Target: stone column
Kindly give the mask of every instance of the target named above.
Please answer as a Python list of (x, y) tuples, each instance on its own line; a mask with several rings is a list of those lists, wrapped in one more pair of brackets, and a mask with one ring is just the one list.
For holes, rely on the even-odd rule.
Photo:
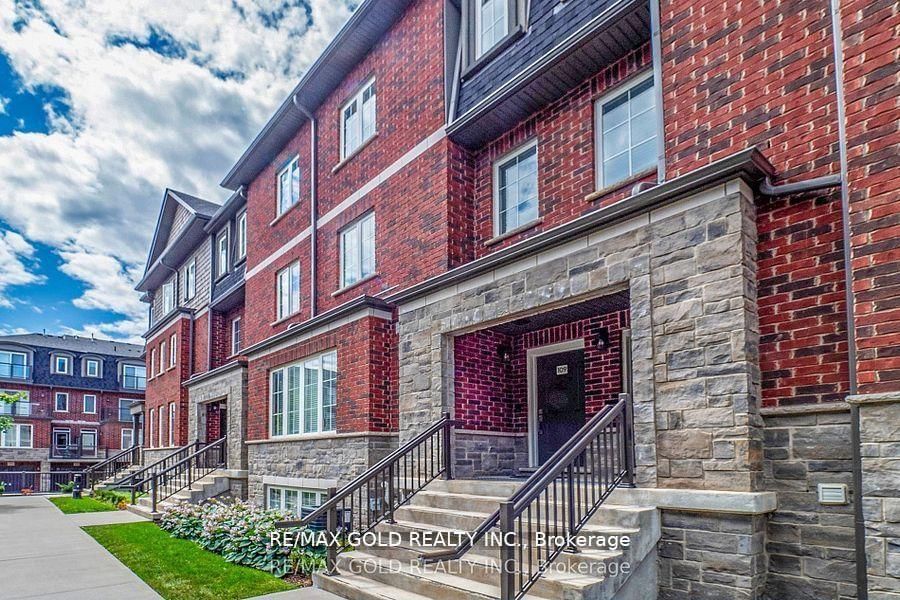
[(859, 411), (861, 452), (862, 456), (862, 502), (866, 531), (866, 552), (869, 598), (873, 600), (900, 600), (900, 393), (890, 393), (850, 396), (847, 401), (857, 406)]

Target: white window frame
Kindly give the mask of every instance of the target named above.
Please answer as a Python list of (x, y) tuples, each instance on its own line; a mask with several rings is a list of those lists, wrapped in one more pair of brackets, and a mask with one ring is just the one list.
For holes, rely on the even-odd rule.
[(163, 284), (162, 289), (163, 301), (162, 314), (165, 316), (175, 309), (176, 304), (175, 281), (173, 277), (173, 279)]
[(242, 338), (241, 317), (237, 317), (232, 320), (231, 329), (231, 355), (238, 355), (242, 348)]
[(176, 403), (172, 402), (169, 404), (168, 423), (168, 443), (169, 447), (174, 447), (175, 443), (175, 427), (176, 407)]
[[(350, 98), (340, 107), (339, 118), (341, 147), (340, 157), (341, 161), (346, 160), (367, 143), (377, 132), (377, 90), (375, 78), (371, 78)], [(355, 106), (355, 113), (358, 117), (354, 125), (348, 125), (348, 119), (346, 112), (351, 106)], [(363, 97), (370, 88), (374, 91), (367, 102), (371, 100), (372, 104), (364, 106)], [(348, 135), (350, 128), (359, 138), (351, 148), (351, 141)], [(367, 117), (372, 120), (370, 131), (366, 133), (368, 121)], [(367, 106), (371, 106), (371, 112), (364, 111)]]
[[(134, 444), (134, 428), (123, 428), (120, 433), (120, 449), (124, 449), (131, 448)], [(126, 446), (125, 440), (127, 436), (129, 438), (129, 442)], [(128, 434), (126, 437), (126, 433)]]
[[(277, 173), (276, 186), (277, 195), (276, 200), (276, 218), (286, 213), (294, 206), (299, 203), (300, 185), (299, 156), (295, 156), (288, 161)], [(285, 191), (283, 181), (286, 174), (289, 182), (289, 189)], [(287, 192), (288, 196), (284, 197)]]
[[(370, 212), (341, 230), (339, 234), (340, 244), (340, 280), (339, 284), (341, 289), (354, 285), (375, 275), (377, 266), (376, 250), (377, 246), (376, 241), (377, 237), (375, 217), (374, 212)], [(356, 273), (348, 273), (348, 266), (346, 262), (346, 248), (347, 238), (352, 235), (356, 235), (357, 242)], [(370, 254), (371, 258), (370, 272), (364, 272), (365, 244), (371, 244)], [(371, 238), (364, 236), (365, 226), (371, 222)]]
[(160, 345), (159, 368), (159, 372), (161, 376), (166, 370), (166, 362), (168, 358), (167, 353), (167, 341), (162, 341)]
[[(83, 359), (84, 365), (84, 376), (92, 378), (98, 378), (102, 377), (102, 360), (95, 358), (88, 357)], [(93, 375), (91, 372), (90, 367), (91, 364), (95, 364), (97, 366), (96, 371)]]
[[(507, 234), (535, 222), (541, 216), (540, 205), (540, 171), (538, 145), (536, 138), (519, 146), (495, 160), (493, 164), (492, 184), (493, 190), (493, 231), (495, 237)], [(500, 180), (502, 168), (516, 158), (534, 149), (536, 169), (535, 173), (536, 211), (534, 218), (521, 223), (517, 222), (515, 227), (510, 227), (505, 230), (501, 229), (501, 189)], [(509, 207), (506, 212), (509, 213)]]
[(158, 424), (157, 439), (158, 447), (162, 448), (164, 440), (164, 431), (163, 426), (165, 410), (165, 406), (159, 406), (158, 409)]
[(154, 417), (155, 411), (152, 409), (148, 409), (148, 427), (147, 436), (149, 443), (148, 445), (152, 447), (152, 445), (154, 438), (153, 434), (154, 422)]
[(170, 338), (169, 357), (169, 367), (170, 369), (175, 367), (177, 362), (177, 334), (173, 333)]
[(229, 232), (228, 227), (226, 227), (216, 235), (216, 278), (218, 278), (229, 272), (229, 254), (228, 250), (229, 244)]
[[(53, 406), (54, 412), (69, 412), (69, 393), (65, 392), (55, 392), (53, 398)], [(58, 399), (61, 397), (65, 397), (65, 409), (58, 409)]]
[[(7, 448), (33, 448), (33, 424), (20, 424), (16, 423), (9, 428), (0, 432), (0, 449)], [(28, 429), (27, 445), (22, 443), (24, 437), (22, 431)], [(14, 443), (7, 444), (11, 438)]]
[[(266, 485), (265, 503), (268, 510), (276, 510), (282, 512), (289, 512), (300, 517), (305, 516), (303, 513), (304, 508), (310, 512), (325, 502), (327, 498), (327, 491), (318, 489), (281, 486)], [(287, 494), (296, 494), (296, 510), (291, 510), (287, 501)], [(315, 496), (315, 504), (304, 504), (304, 495), (309, 496)], [(278, 492), (278, 506), (272, 506), (272, 492)]]
[(121, 422), (127, 422), (127, 420), (121, 419), (121, 413), (123, 408), (122, 403), (126, 402), (130, 403), (125, 408), (129, 409), (129, 417), (130, 415), (130, 408), (134, 401), (133, 399), (127, 398), (119, 398), (117, 404), (117, 412), (118, 410), (117, 419)]
[(152, 348), (151, 353), (150, 368), (149, 377), (152, 378), (156, 375), (157, 360), (157, 352), (156, 348)]
[[(83, 394), (83, 408), (85, 414), (97, 414), (97, 398), (96, 394)], [(87, 406), (88, 397), (93, 399), (93, 410), (88, 411)]]
[[(652, 70), (637, 76), (615, 87), (594, 101), (594, 131), (595, 163), (595, 180), (597, 191), (622, 182), (627, 181), (644, 170), (635, 171), (631, 163), (631, 154), (634, 148), (631, 142), (631, 133), (629, 128), (629, 137), (628, 148), (625, 152), (629, 152), (629, 172), (627, 176), (619, 180), (606, 182), (603, 171), (604, 158), (603, 151), (603, 106), (629, 92), (636, 87), (653, 78)], [(638, 116), (652, 113), (654, 122), (654, 135), (641, 143), (653, 140), (657, 143), (658, 132), (656, 123), (657, 119), (656, 92), (655, 87), (659, 83), (654, 81), (650, 91), (653, 102), (653, 108), (639, 114)], [(629, 114), (625, 124), (630, 124), (633, 118), (630, 111), (630, 99), (628, 100)], [(653, 166), (657, 166), (654, 161)]]
[[(62, 374), (67, 375), (71, 374), (71, 368), (72, 360), (70, 356), (61, 354), (54, 354), (52, 363), (53, 367), (53, 374)], [(65, 361), (65, 365), (62, 371), (59, 367), (59, 360)]]
[[(269, 419), (270, 437), (275, 438), (279, 437), (327, 433), (336, 431), (338, 365), (336, 349), (316, 354), (272, 370), (270, 374), (269, 405)], [(327, 358), (334, 366), (334, 405), (326, 405), (333, 410), (332, 427), (325, 429), (325, 400), (323, 370), (323, 361)], [(317, 371), (315, 408), (316, 420), (315, 425), (308, 425), (307, 420), (306, 387), (306, 368)], [(281, 380), (280, 388), (276, 391), (275, 380)], [(297, 384), (295, 388), (289, 387), (292, 381)], [(280, 403), (280, 412), (276, 412), (276, 407)], [(296, 394), (292, 400), (292, 389)]]
[[(474, 19), (475, 29), (474, 33), (475, 43), (475, 59), (477, 60), (493, 48), (509, 35), (510, 31), (510, 16), (511, 8), (509, 0), (487, 0), (496, 6), (504, 6), (504, 28), (503, 33), (498, 39), (493, 39), (491, 44), (486, 47), (483, 46), (482, 33), (483, 20), (481, 8), (482, 0), (473, 0), (474, 10)], [(491, 24), (493, 30), (493, 24), (497, 22), (496, 17)], [(495, 7), (492, 12), (497, 9)]]
[[(280, 321), (298, 313), (300, 310), (300, 266), (298, 260), (277, 271), (276, 276), (276, 320)], [(293, 287), (293, 281), (297, 282), (296, 291)], [(287, 290), (282, 286), (287, 282)]]
[(196, 259), (192, 259), (185, 267), (183, 272), (184, 286), (184, 298), (186, 302), (194, 298), (196, 294)]
[(236, 231), (237, 239), (237, 261), (242, 260), (246, 257), (247, 251), (247, 212), (245, 211), (241, 212), (237, 219)]
[[(10, 350), (0, 350), (0, 369), (3, 369), (8, 374), (0, 374), (3, 378), (12, 379), (27, 379), (29, 367), (28, 362), (29, 355), (24, 352), (18, 352)], [(13, 356), (21, 356), (23, 360), (21, 365), (13, 364)], [(21, 373), (21, 377), (15, 375), (18, 369)], [(3, 355), (6, 355), (6, 360), (2, 360)]]
[(85, 435), (93, 435), (94, 441), (94, 454), (91, 456), (96, 456), (99, 449), (99, 433), (97, 429), (81, 429), (78, 433), (78, 437), (82, 451), (82, 453), (85, 447), (84, 440)]
[[(135, 381), (135, 387), (130, 387), (125, 385), (128, 375), (128, 369), (131, 368), (136, 370), (141, 368), (143, 368), (145, 373), (143, 377), (145, 381), (145, 387), (146, 385), (147, 373), (146, 366), (144, 365), (124, 364), (122, 368), (122, 387), (126, 389), (136, 389), (134, 390), (146, 389), (137, 386), (137, 380), (141, 377), (137, 371), (134, 372), (131, 376)], [(155, 350), (154, 352), (154, 358), (155, 356)]]

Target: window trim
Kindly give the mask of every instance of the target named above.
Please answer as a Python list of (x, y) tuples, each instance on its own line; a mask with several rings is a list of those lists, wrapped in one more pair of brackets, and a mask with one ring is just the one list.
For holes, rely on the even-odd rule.
[[(650, 167), (632, 172), (628, 176), (613, 182), (606, 182), (603, 173), (603, 144), (602, 109), (603, 105), (637, 87), (649, 79), (653, 81), (654, 77), (653, 69), (647, 69), (624, 79), (598, 97), (593, 102), (594, 154), (595, 188), (594, 193), (625, 184), (635, 178), (641, 176), (657, 169), (657, 165), (655, 161)], [(654, 79), (651, 89), (654, 106), (653, 110), (655, 115), (654, 122), (658, 121), (656, 89), (658, 83)], [(658, 130), (653, 137), (658, 138)], [(629, 146), (629, 152), (633, 148)]]
[[(142, 365), (127, 363), (122, 363), (122, 382), (121, 386), (123, 389), (138, 390), (146, 389), (146, 381), (148, 380), (148, 376), (146, 364)], [(125, 384), (128, 376), (127, 371), (129, 367), (136, 369), (144, 368), (144, 374), (143, 378), (145, 384), (143, 388), (136, 385), (135, 387), (130, 387)], [(137, 385), (138, 380), (141, 376), (137, 373), (132, 375)]]
[[(134, 433), (134, 428), (122, 428), (120, 431), (120, 449), (124, 450), (125, 449), (133, 447), (135, 445), (134, 440), (135, 440)], [(130, 435), (131, 439), (131, 444), (127, 446), (125, 444), (125, 434), (127, 431)]]
[[(493, 160), (492, 169), (493, 211), (492, 222), (493, 239), (514, 235), (516, 231), (523, 231), (529, 228), (534, 223), (541, 219), (540, 172), (540, 155), (537, 138), (532, 138)], [(505, 231), (500, 231), (500, 168), (514, 158), (532, 149), (533, 147), (535, 151), (536, 175), (536, 195), (537, 213), (534, 219), (527, 221)]]
[[(0, 450), (7, 449), (17, 448), (34, 449), (34, 427), (32, 423), (14, 423), (12, 426), (5, 430), (0, 432)], [(26, 446), (21, 444), (22, 440), (21, 430), (28, 427), (29, 433), (29, 444)], [(12, 432), (14, 432), (15, 440), (14, 445), (7, 445), (4, 443), (7, 437)]]
[[(97, 414), (97, 394), (83, 394), (83, 410), (84, 414)], [(90, 411), (87, 410), (87, 398), (93, 398), (94, 406), (94, 410)]]
[[(269, 438), (276, 439), (315, 436), (325, 434), (332, 434), (337, 432), (337, 382), (339, 378), (338, 355), (336, 348), (310, 355), (296, 361), (278, 366), (269, 372), (268, 411)], [(320, 375), (317, 380), (317, 428), (313, 431), (305, 431), (306, 420), (303, 389), (305, 385), (303, 378), (304, 364), (316, 360), (320, 361), (318, 371)], [(334, 355), (335, 377), (335, 395), (334, 404), (335, 410), (334, 429), (324, 429), (323, 381), (321, 359), (329, 355)], [(297, 366), (300, 370), (299, 394), (297, 409), (299, 413), (297, 433), (288, 433), (288, 370)], [(273, 391), (273, 382), (276, 374), (280, 374), (282, 382), (281, 388), (282, 400), (281, 413), (282, 433), (275, 433), (273, 406), (274, 402)]]
[[(53, 401), (53, 412), (69, 412), (69, 392), (54, 392)], [(58, 405), (57, 401), (60, 396), (65, 396), (65, 409), (57, 409)]]
[(247, 249), (247, 212), (245, 208), (238, 216), (236, 220), (236, 235), (237, 239), (236, 262), (246, 259)]
[(193, 258), (185, 267), (183, 271), (184, 287), (184, 300), (187, 301), (192, 300), (196, 295), (196, 258)]
[[(73, 360), (72, 355), (60, 353), (52, 353), (51, 370), (52, 374), (67, 375), (72, 375), (72, 366)], [(58, 366), (58, 362), (60, 359), (65, 360), (66, 364), (65, 370), (59, 370)]]
[[(239, 316), (232, 319), (231, 326), (231, 355), (234, 356), (239, 354), (242, 348), (242, 330), (241, 325), (242, 317)], [(235, 335), (236, 331), (238, 335)], [(236, 344), (236, 339), (238, 343)]]
[[(339, 241), (339, 284), (338, 291), (357, 285), (373, 277), (377, 272), (377, 224), (374, 211), (369, 211), (347, 225), (340, 229), (338, 233)], [(359, 270), (357, 279), (352, 282), (347, 282), (346, 279), (344, 255), (345, 234), (349, 233), (352, 229), (359, 232), (358, 256), (359, 262)], [(362, 270), (363, 247), (362, 224), (371, 218), (373, 225), (372, 251), (373, 263), (371, 273), (363, 275)]]
[(149, 416), (147, 424), (148, 434), (148, 447), (153, 447), (154, 436), (153, 433), (154, 421), (154, 417), (155, 409), (150, 409), (147, 411)]
[[(289, 318), (299, 313), (301, 309), (301, 291), (302, 283), (300, 279), (300, 262), (297, 260), (276, 271), (275, 293), (276, 297), (276, 317), (275, 324)], [(284, 272), (292, 269), (297, 267), (297, 282), (296, 307), (288, 312), (282, 312), (281, 276)], [(289, 308), (294, 298), (291, 294), (289, 298)], [(288, 280), (292, 279), (289, 274)]]
[(170, 402), (169, 404), (167, 429), (168, 433), (168, 443), (169, 447), (175, 447), (175, 428), (176, 406), (176, 402)]
[[(162, 315), (165, 316), (174, 311), (177, 306), (177, 289), (175, 276), (168, 281), (162, 284)], [(171, 302), (171, 306), (167, 307), (170, 298)], [(170, 295), (166, 290), (171, 290)]]
[[(364, 81), (353, 94), (348, 97), (339, 107), (338, 117), (340, 149), (338, 167), (357, 154), (367, 145), (369, 141), (377, 136), (378, 132), (378, 90), (376, 86), (374, 94), (374, 121), (371, 134), (363, 138), (364, 127), (362, 117), (362, 107), (363, 95), (368, 89), (376, 84), (376, 77), (373, 75)], [(358, 101), (357, 109), (359, 116), (359, 142), (352, 148), (348, 148), (345, 126), (345, 110)]]
[(169, 363), (168, 368), (171, 369), (175, 368), (177, 361), (178, 348), (177, 347), (177, 333), (173, 333), (170, 337), (169, 358)]
[[(29, 362), (30, 354), (27, 352), (2, 348), (0, 351), (9, 355), (9, 361), (8, 365), (9, 371), (9, 376), (3, 375), (2, 378), (7, 379), (16, 379), (25, 380), (29, 379), (29, 371), (30, 367)], [(11, 362), (14, 355), (23, 356), (23, 361), (22, 365), (15, 365)], [(14, 374), (15, 370), (14, 367), (20, 367), (23, 377), (16, 377)]]
[(163, 417), (165, 413), (165, 406), (158, 406), (158, 417), (157, 440), (158, 445), (157, 447), (161, 448), (165, 447), (163, 444)]
[(167, 353), (167, 341), (163, 340), (160, 344), (159, 365), (159, 374), (162, 375), (166, 370), (166, 363), (168, 358)]
[[(216, 234), (215, 260), (216, 274), (216, 280), (220, 279), (225, 275), (230, 272), (231, 265), (229, 248), (230, 242), (230, 233), (229, 228), (227, 225)], [(224, 249), (221, 244), (224, 239)], [(223, 263), (224, 256), (224, 265)]]
[(480, 59), (504, 41), (514, 29), (514, 18), (512, 14), (516, 7), (516, 0), (490, 0), (506, 4), (506, 32), (488, 48), (481, 48), (481, 14), (480, 5), (483, 0), (474, 0), (474, 13), (473, 18), (474, 36), (474, 61)]
[[(288, 159), (278, 170), (276, 174), (276, 197), (275, 202), (276, 206), (275, 217), (273, 223), (300, 203), (300, 181), (299, 154)], [(292, 168), (296, 168), (298, 183), (296, 192), (297, 194), (296, 198), (286, 206), (282, 208), (282, 177), (286, 171), (289, 176), (289, 181), (294, 181), (291, 177)]]
[[(266, 484), (264, 492), (265, 506), (267, 510), (277, 510), (283, 512), (288, 512), (284, 500), (285, 496), (284, 491), (297, 492), (297, 507), (298, 511), (295, 515), (300, 516), (300, 512), (303, 508), (302, 499), (304, 493), (309, 493), (317, 495), (318, 503), (315, 508), (322, 505), (327, 499), (327, 490), (305, 487), (298, 487), (279, 485)], [(280, 499), (280, 507), (274, 507), (270, 506), (270, 490), (277, 490), (281, 492)]]
[[(103, 361), (96, 357), (82, 357), (82, 369), (84, 377), (95, 378), (102, 378), (103, 374)], [(89, 365), (92, 363), (97, 364), (97, 372), (91, 375)]]

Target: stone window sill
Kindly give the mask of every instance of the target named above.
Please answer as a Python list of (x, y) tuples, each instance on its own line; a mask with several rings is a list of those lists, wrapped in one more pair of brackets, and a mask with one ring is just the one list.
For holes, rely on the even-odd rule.
[(585, 197), (585, 201), (590, 202), (595, 202), (612, 193), (634, 184), (651, 175), (657, 173), (656, 167), (652, 167), (633, 175), (628, 178), (605, 187), (593, 192)]
[(529, 230), (541, 224), (543, 220), (542, 216), (538, 218), (504, 233), (494, 237), (484, 242), (484, 246), (491, 246)]
[(379, 134), (377, 130), (365, 141), (339, 162), (332, 168), (331, 173), (334, 174), (341, 170), (344, 166), (358, 155), (377, 138), (378, 138)]
[[(282, 213), (278, 215), (270, 222), (269, 226), (272, 227), (278, 223), (289, 214), (294, 211), (295, 208), (299, 207), (301, 203), (301, 199), (298, 198), (297, 202), (296, 202), (289, 207)], [(277, 204), (277, 197), (276, 202)]]
[(290, 320), (295, 317), (299, 316), (301, 311), (300, 309), (286, 316), (276, 320), (269, 324), (273, 327), (278, 326)]
[(343, 287), (335, 291), (331, 295), (332, 297), (336, 297), (354, 289), (378, 277), (379, 273), (376, 272), (361, 279), (349, 285)]

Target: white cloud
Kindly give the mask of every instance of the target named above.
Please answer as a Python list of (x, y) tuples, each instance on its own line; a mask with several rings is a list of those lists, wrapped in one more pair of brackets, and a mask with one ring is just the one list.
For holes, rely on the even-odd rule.
[(10, 100), (11, 99), (1, 96), (0, 97), (0, 115), (8, 114), (7, 113), (7, 108), (9, 104)]
[[(63, 272), (85, 283), (88, 289), (74, 303), (80, 308), (102, 308), (122, 315), (122, 321), (96, 325), (104, 332), (129, 336), (145, 327), (146, 311), (131, 288), (142, 270), (164, 187), (171, 186), (220, 202), (226, 195), (217, 183), (350, 13), (353, 0), (310, 0), (309, 4), (283, 8), (278, 0), (242, 0), (181, 3), (181, 9), (153, 0), (80, 2), (73, 0), (44, 0), (38, 8), (9, 0), (0, 0), (0, 47), (27, 88), (39, 93), (43, 86), (62, 90), (68, 110), (46, 106), (50, 133), (16, 133), (0, 138), (0, 212), (7, 224), (30, 240), (49, 244), (61, 254)], [(165, 39), (172, 51), (163, 55), (142, 47), (151, 39)]]
[(9, 309), (14, 308), (14, 300), (8, 296), (8, 288), (25, 285), (43, 283), (44, 277), (34, 272), (37, 265), (34, 257), (36, 249), (18, 233), (10, 231), (0, 231), (0, 307)]

